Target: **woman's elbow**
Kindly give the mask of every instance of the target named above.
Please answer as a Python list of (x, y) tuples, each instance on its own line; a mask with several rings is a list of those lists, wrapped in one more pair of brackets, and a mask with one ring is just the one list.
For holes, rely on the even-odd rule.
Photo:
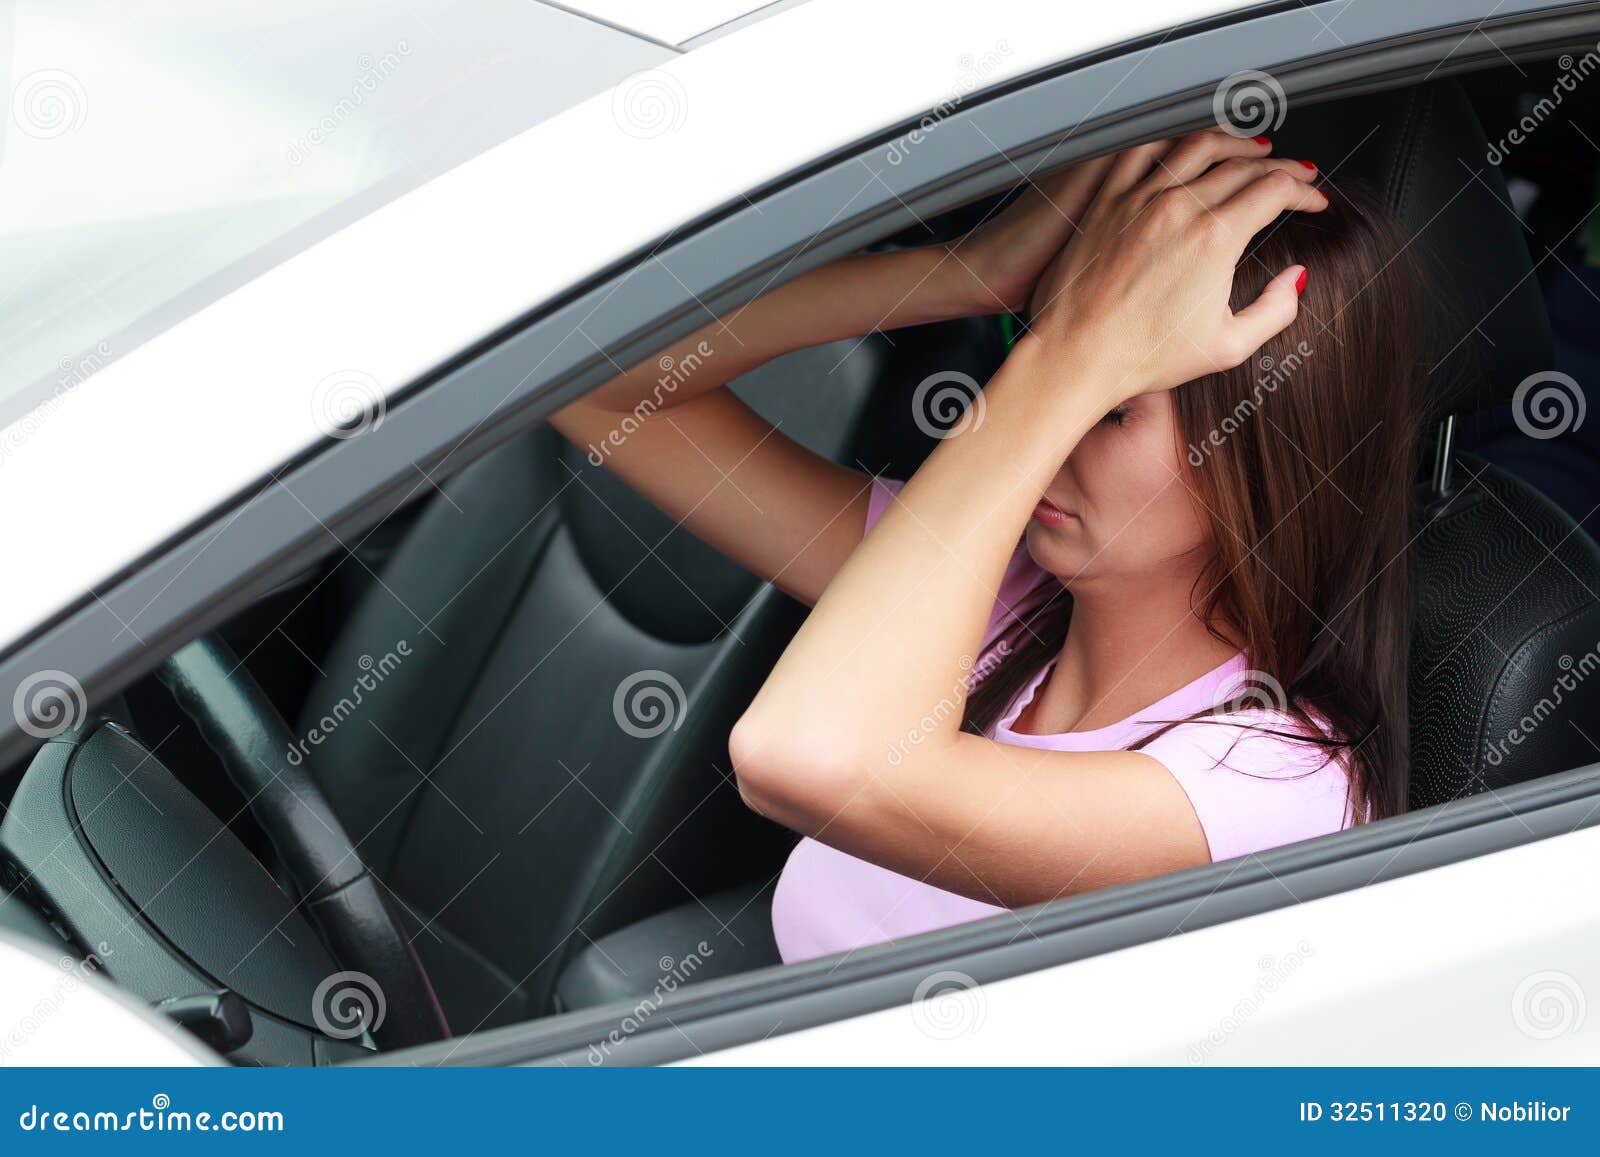
[(741, 798), (753, 811), (797, 830), (806, 831), (836, 814), (859, 786), (855, 781), (861, 770), (861, 762), (811, 729), (745, 712), (729, 735), (729, 752)]

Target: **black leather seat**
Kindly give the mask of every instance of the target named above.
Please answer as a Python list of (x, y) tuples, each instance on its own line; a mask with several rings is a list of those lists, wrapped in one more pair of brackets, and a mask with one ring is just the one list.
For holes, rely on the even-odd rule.
[[(621, 486), (543, 431), (484, 459), (432, 501), (336, 644), (304, 716), (311, 723), (347, 693), (359, 655), (380, 656), (405, 637), (414, 653), (370, 698), (371, 717), (343, 725), (311, 756), (331, 799), (375, 866), (411, 911), (419, 950), (457, 1030), (648, 992), (704, 940), (711, 949), (689, 981), (774, 961), (765, 897), (791, 839), (743, 812), (726, 778), (725, 737), (801, 613), (681, 533)], [(1600, 715), (1600, 678), (1578, 682), (1552, 706), (1553, 690), (1600, 638), (1600, 552), (1560, 511), (1515, 477), (1451, 452), (1451, 484), (1423, 487), (1424, 521), (1414, 547), (1416, 601), (1412, 653), (1412, 806), (1424, 806), (1590, 762), (1596, 756), (1579, 726)], [(1403, 215), (1443, 308), (1432, 391), (1434, 418), (1505, 400), (1525, 375), (1549, 366), (1550, 335), (1524, 242), (1470, 106), (1448, 82), (1292, 111), (1277, 139), (1281, 154), (1313, 158), (1340, 180), (1361, 179)], [(824, 377), (837, 352), (768, 368), (764, 408), (776, 415), (800, 402), (817, 408), (785, 424), (810, 428), (814, 446), (839, 455), (855, 438), (856, 413), (871, 405), (858, 449), (843, 455), (906, 477), (923, 455), (904, 394), (925, 373), (958, 365), (982, 380), (1000, 356), (992, 328), (977, 322), (896, 337), (899, 366), (866, 365), (885, 351), (870, 343), (821, 390), (793, 387), (796, 379)], [(611, 701), (624, 678), (650, 668), (670, 672), (685, 689), (681, 725), (641, 740), (617, 727)]]
[[(729, 774), (726, 736), (802, 616), (802, 608), (715, 554), (545, 427), (474, 463), (430, 499), (334, 642), (301, 715), (303, 732), (326, 718), (340, 721), (308, 757), (332, 804), (406, 911), (418, 950), (456, 1032), (549, 1012), (555, 980), (574, 952), (608, 932), (697, 896), (773, 877), (794, 837), (743, 808)], [(737, 390), (799, 441), (847, 461), (885, 347), (870, 341), (801, 351), (745, 377)], [(404, 640), (409, 650), (353, 712), (340, 708), (360, 678)]]

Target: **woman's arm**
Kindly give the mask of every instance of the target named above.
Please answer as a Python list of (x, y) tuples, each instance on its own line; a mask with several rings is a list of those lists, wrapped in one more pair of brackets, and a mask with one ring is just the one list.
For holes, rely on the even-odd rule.
[[(723, 388), (729, 381), (789, 351), (868, 333), (965, 316), (1023, 309), (1049, 262), (1058, 254), (1113, 160), (1107, 156), (1056, 173), (1030, 186), (1008, 209), (955, 245), (851, 257), (820, 267), (768, 293), (640, 363), (552, 417), (560, 432), (709, 544), (802, 601), (813, 604), (862, 537), (868, 495), (866, 476), (803, 449)], [(1225, 137), (1234, 153), (1256, 155), (1262, 146)], [(820, 380), (806, 387), (827, 390)]]
[[(568, 438), (713, 547), (802, 601), (813, 604), (835, 571), (860, 540), (867, 499), (867, 477), (802, 448), (723, 387), (754, 368), (793, 350), (872, 332), (999, 309), (978, 279), (942, 247), (855, 256), (818, 268), (703, 327), (556, 413), (551, 421)], [(825, 379), (805, 387), (828, 390)]]
[(1205, 838), (1181, 788), (1152, 757), (1139, 752), (1063, 753), (1003, 745), (959, 731), (969, 671), (1005, 565), (1038, 499), (1085, 431), (1125, 398), (1166, 389), (1240, 362), (1296, 316), (1295, 267), (1280, 274), (1251, 306), (1235, 315), (1227, 308), (1234, 270), (1248, 240), (1284, 209), (1318, 210), (1327, 204), (1298, 164), (1237, 159), (1213, 166), (1216, 156), (1201, 148), (1163, 158), (1160, 145), (1119, 156), (1075, 238), (1052, 272), (1046, 310), (986, 390), (986, 419), (941, 444), (837, 575), (736, 729), (730, 744), (742, 791), (751, 805), (789, 826), (886, 867), (989, 902), (1017, 905), (1208, 861)]

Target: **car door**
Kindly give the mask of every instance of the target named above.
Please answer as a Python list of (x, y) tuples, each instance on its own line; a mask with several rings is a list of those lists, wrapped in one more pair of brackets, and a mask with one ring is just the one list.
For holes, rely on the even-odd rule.
[[(1014, 184), (1023, 172), (1211, 122), (1221, 83), (1253, 71), (1267, 106), (1467, 67), (1493, 53), (1544, 51), (1594, 33), (1594, 17), (1525, 3), (1500, 5), (1488, 31), (1484, 5), (1441, 1), (1408, 6), (1319, 4), (1262, 12), (1220, 4), (1197, 23), (1179, 23), (1181, 5), (1146, 4), (1066, 30), (1054, 5), (952, 6), (933, 22), (928, 8), (852, 11), (846, 44), (837, 5), (804, 5), (653, 70), (677, 127), (641, 134), (617, 86), (351, 225), (89, 378), (96, 404), (50, 426), (49, 449), (80, 470), (85, 449), (66, 450), (79, 421), (121, 422), (147, 440), (140, 453), (194, 470), (201, 495), (178, 502), (167, 477), (153, 516), (115, 507), (133, 525), (102, 550), (72, 553), (11, 608), (0, 688), (18, 688), (41, 670), (68, 670), (89, 700), (112, 692), (267, 588), (401, 506), (420, 485), (453, 472), (625, 364), (771, 284), (943, 210)], [(1503, 801), (1465, 801), (1447, 825), (1416, 816), (1305, 847), (1051, 905), (1028, 918), (1028, 936), (984, 924), (956, 929), (898, 948), (711, 983), (663, 998), (669, 1016), (637, 1018), (607, 1061), (671, 1061), (904, 1005), (1118, 952), (1147, 954), (1172, 935), (1199, 954), (1216, 941), (1189, 934), (1503, 848), (1522, 847), (1591, 823), (1594, 775), (1534, 786), (1511, 816)], [(307, 419), (236, 447), (227, 464), (188, 445), (206, 434), (202, 393), (151, 395), (150, 381), (191, 382), (250, 341), (264, 317), (283, 320), (286, 338), (236, 367), (256, 392), (290, 386)], [(619, 1029), (618, 1010), (598, 1009), (388, 1057), (401, 1063), (585, 1061)], [(773, 100), (730, 109), (755, 60), (778, 63), (809, 46), (857, 86), (817, 86), (811, 110), (772, 75)], [(356, 388), (355, 420), (318, 431), (315, 400), (330, 378)], [(177, 431), (134, 415), (139, 403), (187, 416)], [(8, 759), (30, 745), (19, 722), (0, 733)], [(70, 536), (56, 532), (44, 543), (47, 568)], [(574, 189), (533, 206), (528, 188)], [(120, 470), (137, 457), (93, 443)], [(548, 157), (571, 158), (570, 171), (551, 177)], [(1520, 860), (1518, 879), (1550, 861)]]

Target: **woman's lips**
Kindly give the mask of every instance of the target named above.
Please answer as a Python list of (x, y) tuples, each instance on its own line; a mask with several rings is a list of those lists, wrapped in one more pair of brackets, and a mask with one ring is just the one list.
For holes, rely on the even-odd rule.
[(1041, 498), (1036, 506), (1032, 516), (1033, 520), (1047, 526), (1060, 527), (1066, 524), (1076, 516), (1060, 509), (1047, 499)]

